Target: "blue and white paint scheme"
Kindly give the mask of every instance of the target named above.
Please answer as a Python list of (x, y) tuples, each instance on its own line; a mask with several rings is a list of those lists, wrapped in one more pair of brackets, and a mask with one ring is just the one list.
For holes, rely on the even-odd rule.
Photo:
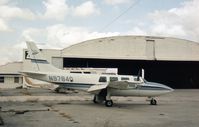
[(136, 76), (123, 75), (89, 74), (70, 73), (66, 72), (63, 70), (56, 68), (47, 62), (47, 61), (43, 56), (42, 54), (33, 42), (27, 42), (28, 52), (29, 59), (33, 67), (35, 68), (30, 71), (25, 69), (22, 73), (26, 76), (36, 79), (60, 85), (61, 86), (67, 88), (79, 90), (83, 90), (88, 92), (94, 94), (94, 98), (93, 101), (94, 103), (105, 102), (106, 107), (110, 107), (113, 105), (113, 101), (111, 100), (111, 96), (135, 96), (148, 97), (150, 98), (150, 102), (153, 106), (157, 104), (157, 101), (153, 98), (173, 91), (173, 89), (165, 85), (158, 83), (151, 82), (147, 82), (144, 78), (144, 73), (141, 77), (140, 75)]

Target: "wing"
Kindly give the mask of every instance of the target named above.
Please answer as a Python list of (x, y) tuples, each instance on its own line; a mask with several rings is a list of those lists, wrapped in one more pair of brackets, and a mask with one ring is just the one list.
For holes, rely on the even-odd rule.
[(102, 89), (108, 88), (117, 89), (121, 89), (136, 88), (138, 83), (139, 82), (135, 82), (121, 81), (113, 81), (115, 82), (110, 82), (107, 84), (97, 84), (90, 87), (87, 91), (91, 93), (95, 94), (99, 93)]
[(114, 82), (110, 82), (109, 85), (110, 88), (119, 89), (127, 89), (129, 85), (129, 82), (125, 81), (116, 81)]
[(90, 93), (97, 94), (103, 89), (107, 88), (108, 84), (98, 84), (91, 86), (87, 91)]

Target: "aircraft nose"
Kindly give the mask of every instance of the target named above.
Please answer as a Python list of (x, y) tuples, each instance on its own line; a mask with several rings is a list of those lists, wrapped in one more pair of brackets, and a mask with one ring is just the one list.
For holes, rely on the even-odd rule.
[(169, 92), (173, 92), (174, 90), (174, 89), (166, 85), (161, 84), (159, 83), (161, 87)]
[(171, 92), (175, 90), (170, 87), (160, 83), (149, 82), (147, 83), (153, 86), (159, 87), (160, 89), (165, 90), (168, 92)]
[(168, 92), (173, 92), (175, 90), (171, 88), (172, 87), (166, 86), (165, 87), (170, 91)]

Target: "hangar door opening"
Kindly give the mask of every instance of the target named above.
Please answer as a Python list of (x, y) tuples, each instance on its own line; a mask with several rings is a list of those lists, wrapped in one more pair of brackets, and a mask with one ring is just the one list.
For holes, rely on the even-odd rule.
[(199, 62), (192, 62), (172, 61), (154, 61), (134, 60), (125, 60), (105, 59), (100, 59), (80, 58), (64, 58), (63, 62), (63, 66), (66, 67), (83, 67), (104, 68), (118, 68), (118, 73), (121, 74), (133, 75), (137, 75), (140, 68), (143, 68), (145, 71), (145, 76), (146, 80), (151, 81), (162, 83), (169, 86), (173, 88), (182, 89), (188, 89), (199, 88)]

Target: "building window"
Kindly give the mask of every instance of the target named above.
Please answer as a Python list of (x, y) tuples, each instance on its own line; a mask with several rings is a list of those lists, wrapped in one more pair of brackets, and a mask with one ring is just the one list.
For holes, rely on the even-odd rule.
[(4, 77), (0, 77), (0, 83), (4, 83)]
[(14, 77), (14, 83), (19, 83), (19, 77)]
[(25, 51), (25, 59), (28, 59), (28, 51)]

